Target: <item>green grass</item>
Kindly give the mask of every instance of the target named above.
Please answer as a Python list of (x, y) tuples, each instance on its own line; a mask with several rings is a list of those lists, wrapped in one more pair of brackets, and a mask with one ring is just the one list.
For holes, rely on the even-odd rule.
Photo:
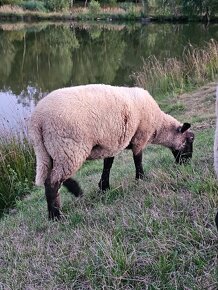
[(29, 143), (24, 128), (20, 130), (15, 131), (7, 127), (2, 127), (0, 130), (0, 191), (0, 213), (1, 215), (5, 208), (12, 207), (15, 203), (16, 199), (20, 199), (32, 189), (35, 172), (35, 162), (34, 153), (32, 147)]
[[(217, 233), (214, 223), (214, 218), (218, 204), (218, 187), (213, 168), (213, 145), (215, 121), (215, 114), (209, 119), (196, 119), (192, 125), (196, 136), (192, 162), (187, 166), (176, 165), (170, 151), (160, 146), (148, 146), (144, 153), (143, 162), (146, 178), (137, 182), (134, 179), (134, 167), (131, 151), (126, 151), (116, 157), (111, 174), (111, 190), (104, 193), (99, 192), (97, 185), (101, 175), (102, 161), (87, 162), (75, 176), (84, 191), (84, 196), (77, 199), (73, 197), (62, 187), (62, 210), (66, 217), (64, 222), (48, 222), (46, 203), (43, 190), (35, 189), (23, 200), (17, 201), (16, 208), (10, 214), (3, 217), (0, 222), (0, 277), (2, 289), (144, 289), (217, 289)], [(180, 98), (180, 106), (169, 106), (170, 113), (181, 120), (188, 115), (190, 119), (195, 115), (184, 100)], [(214, 107), (215, 95), (215, 86), (212, 94), (205, 96), (205, 101), (213, 100), (210, 107)], [(194, 101), (194, 94), (185, 99)]]

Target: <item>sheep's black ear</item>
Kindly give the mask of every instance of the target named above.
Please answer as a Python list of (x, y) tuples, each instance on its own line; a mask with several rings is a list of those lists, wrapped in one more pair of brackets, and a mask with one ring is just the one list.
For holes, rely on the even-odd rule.
[(191, 124), (189, 123), (184, 123), (180, 129), (180, 132), (183, 133), (191, 127)]

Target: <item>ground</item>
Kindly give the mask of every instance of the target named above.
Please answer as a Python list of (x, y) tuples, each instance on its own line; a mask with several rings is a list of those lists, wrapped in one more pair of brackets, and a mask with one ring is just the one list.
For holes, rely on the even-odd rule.
[(126, 151), (116, 158), (111, 175), (111, 189), (103, 194), (98, 191), (97, 184), (100, 178), (103, 161), (88, 162), (81, 168), (76, 177), (84, 191), (84, 197), (77, 199), (62, 189), (63, 205), (62, 209), (67, 219), (61, 223), (48, 221), (45, 197), (42, 189), (36, 189), (22, 201), (18, 201), (16, 209), (2, 218), (0, 222), (0, 289), (7, 289), (102, 289), (210, 289), (217, 290), (217, 231), (213, 220), (218, 207), (217, 184), (213, 168), (213, 147), (215, 123), (215, 82), (191, 93), (176, 97), (170, 102), (162, 102), (161, 107), (180, 120), (192, 123), (192, 129), (196, 136), (193, 160), (189, 166), (179, 166), (174, 163), (172, 153), (160, 146), (150, 146), (145, 150), (143, 161), (146, 178), (138, 182), (134, 181), (134, 168), (131, 152)]

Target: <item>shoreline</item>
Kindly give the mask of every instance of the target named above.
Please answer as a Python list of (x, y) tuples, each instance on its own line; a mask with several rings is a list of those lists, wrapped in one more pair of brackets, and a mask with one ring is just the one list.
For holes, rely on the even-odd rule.
[(169, 16), (161, 15), (155, 16), (151, 15), (147, 17), (144, 16), (130, 15), (128, 13), (124, 14), (115, 14), (101, 13), (94, 15), (89, 14), (91, 13), (73, 14), (72, 12), (68, 13), (50, 13), (25, 11), (23, 12), (14, 13), (10, 12), (0, 12), (0, 22), (21, 22), (46, 21), (50, 20), (51, 21), (90, 21), (90, 20), (94, 21), (119, 22), (119, 21), (134, 22), (145, 24), (152, 22), (153, 23), (181, 23), (196, 22), (200, 22), (206, 24), (214, 23), (218, 23), (218, 16), (214, 16), (210, 17), (210, 21), (207, 21), (204, 16), (192, 16), (192, 17), (181, 15), (177, 16), (173, 15), (167, 15)]

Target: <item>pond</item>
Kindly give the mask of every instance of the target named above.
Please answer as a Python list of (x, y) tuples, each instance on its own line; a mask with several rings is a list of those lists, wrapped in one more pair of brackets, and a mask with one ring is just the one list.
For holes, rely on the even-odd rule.
[(11, 24), (0, 24), (0, 117), (9, 122), (13, 122), (17, 115), (23, 115), (28, 114), (40, 98), (56, 88), (92, 83), (100, 83), (129, 86), (135, 84), (130, 76), (141, 69), (143, 59), (153, 55), (160, 59), (172, 57), (181, 57), (185, 46), (190, 43), (195, 46), (204, 46), (211, 38), (218, 39), (218, 25), (205, 26), (199, 23), (181, 24), (156, 24), (150, 23), (146, 25), (136, 24), (86, 23), (81, 24), (73, 23), (50, 23), (28, 24), (23, 23)]

